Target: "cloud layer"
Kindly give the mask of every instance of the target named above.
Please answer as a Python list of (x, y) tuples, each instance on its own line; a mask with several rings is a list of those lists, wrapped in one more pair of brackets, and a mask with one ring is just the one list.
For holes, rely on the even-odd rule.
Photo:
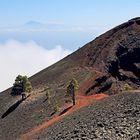
[(30, 76), (41, 70), (54, 63), (71, 53), (71, 52), (72, 51), (63, 49), (61, 46), (57, 46), (52, 49), (49, 50), (44, 48), (33, 41), (29, 41), (25, 43), (14, 40), (9, 40), (4, 43), (0, 43), (0, 66), (1, 64), (0, 75), (1, 78), (0, 83), (0, 91), (2, 91), (6, 89), (10, 86), (12, 86), (12, 84), (14, 81), (15, 77), (19, 74)]

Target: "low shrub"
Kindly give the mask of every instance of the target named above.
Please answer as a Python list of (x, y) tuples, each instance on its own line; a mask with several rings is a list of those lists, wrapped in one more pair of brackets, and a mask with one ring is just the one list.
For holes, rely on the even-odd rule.
[(126, 83), (124, 86), (124, 90), (126, 91), (134, 89), (130, 86), (130, 85)]

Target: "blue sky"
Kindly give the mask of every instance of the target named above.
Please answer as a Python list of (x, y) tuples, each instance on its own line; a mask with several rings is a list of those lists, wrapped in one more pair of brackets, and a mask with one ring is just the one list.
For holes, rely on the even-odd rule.
[(1, 66), (0, 73), (0, 77), (5, 80), (0, 82), (0, 91), (5, 89), (12, 85), (15, 77), (19, 74), (30, 76), (41, 70), (54, 63), (76, 50), (80, 47), (92, 40), (99, 35), (116, 26), (132, 18), (140, 16), (140, 0), (0, 0), (0, 62)]
[(0, 14), (1, 20), (0, 25), (3, 26), (8, 26), (21, 24), (25, 23), (30, 20), (36, 20), (40, 22), (46, 23), (47, 22), (58, 22), (68, 24), (76, 24), (85, 25), (92, 24), (90, 25), (103, 24), (113, 24), (121, 22), (135, 16), (139, 16), (140, 12), (139, 9), (140, 5), (140, 1), (138, 0), (0, 0)]
[[(140, 0), (0, 0), (0, 41), (5, 41), (10, 38), (15, 39), (20, 41), (24, 41), (33, 40), (47, 48), (51, 48), (57, 45), (61, 45), (66, 48), (70, 48), (73, 51), (79, 47), (83, 45), (102, 33), (117, 25), (122, 23), (132, 18), (140, 15), (140, 9), (139, 11), (140, 4)], [(30, 31), (22, 32), (26, 30), (24, 29), (18, 29), (22, 26), (26, 25), (29, 21), (33, 21), (38, 22), (47, 26), (39, 27), (43, 30), (41, 32), (37, 30), (33, 32)], [(50, 29), (48, 31), (44, 30), (44, 28)], [(10, 32), (8, 31), (10, 27)], [(37, 27), (32, 27), (35, 28)]]

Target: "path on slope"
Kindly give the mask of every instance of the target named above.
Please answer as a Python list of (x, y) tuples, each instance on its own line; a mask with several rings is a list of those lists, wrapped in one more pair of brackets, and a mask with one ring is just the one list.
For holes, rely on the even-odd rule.
[(106, 97), (108, 97), (108, 95), (102, 93), (98, 94), (94, 94), (89, 96), (85, 96), (83, 95), (84, 91), (87, 87), (95, 78), (95, 77), (89, 79), (80, 86), (82, 88), (78, 88), (81, 89), (77, 91), (76, 94), (76, 105), (72, 106), (72, 105), (67, 108), (63, 111), (57, 116), (54, 117), (48, 121), (47, 121), (32, 129), (32, 130), (21, 136), (20, 140), (31, 140), (35, 135), (39, 133), (43, 130), (47, 128), (53, 124), (61, 120), (65, 117), (75, 112), (76, 110), (77, 112), (80, 108), (90, 105), (91, 103), (95, 103), (98, 100), (100, 100)]

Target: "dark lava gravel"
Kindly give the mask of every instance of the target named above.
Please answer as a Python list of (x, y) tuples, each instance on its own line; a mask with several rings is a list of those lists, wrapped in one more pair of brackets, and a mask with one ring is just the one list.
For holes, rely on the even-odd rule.
[(83, 108), (77, 112), (71, 115), (70, 115), (59, 122), (51, 126), (40, 133), (33, 138), (35, 140), (139, 140), (140, 138), (140, 93), (136, 92), (134, 93), (128, 92), (130, 93), (124, 93), (109, 97), (94, 104), (87, 107)]

